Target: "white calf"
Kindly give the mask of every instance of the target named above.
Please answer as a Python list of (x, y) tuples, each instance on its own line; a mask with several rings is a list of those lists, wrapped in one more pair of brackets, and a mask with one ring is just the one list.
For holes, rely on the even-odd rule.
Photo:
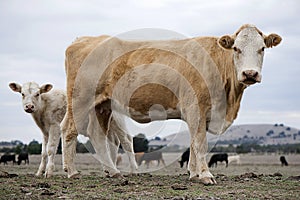
[[(26, 112), (31, 114), (34, 120), (43, 133), (42, 152), (42, 156), (40, 165), (36, 175), (39, 176), (45, 172), (45, 177), (49, 177), (52, 176), (54, 169), (54, 156), (56, 152), (59, 141), (60, 135), (60, 124), (65, 114), (66, 110), (66, 95), (64, 91), (60, 90), (53, 90), (49, 93), (53, 86), (50, 84), (45, 84), (40, 87), (37, 83), (33, 82), (29, 82), (22, 85), (21, 87), (18, 83), (10, 83), (9, 86), (14, 92), (18, 92), (22, 94), (22, 99), (23, 107)], [(46, 164), (48, 157), (48, 162), (46, 166)]]

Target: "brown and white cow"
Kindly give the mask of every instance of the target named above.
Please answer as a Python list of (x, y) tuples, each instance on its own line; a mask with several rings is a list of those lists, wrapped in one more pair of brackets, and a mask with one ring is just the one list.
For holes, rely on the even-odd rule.
[[(198, 180), (205, 184), (212, 184), (216, 183), (208, 168), (206, 160), (207, 146), (206, 131), (219, 135), (229, 127), (237, 116), (243, 92), (246, 87), (261, 81), (261, 71), (265, 47), (269, 48), (278, 45), (281, 41), (281, 37), (276, 34), (265, 35), (254, 26), (246, 24), (232, 35), (227, 35), (220, 37), (198, 37), (189, 39), (161, 41), (127, 41), (107, 36), (78, 38), (66, 51), (67, 92), (68, 100), (67, 113), (61, 125), (63, 131), (64, 151), (64, 164), (70, 177), (78, 173), (74, 164), (76, 137), (78, 133), (89, 136), (95, 148), (111, 175), (120, 174), (110, 157), (107, 136), (113, 133), (128, 139), (121, 116), (126, 115), (141, 123), (149, 122), (153, 120), (180, 119), (184, 120), (188, 125), (191, 136), (189, 169), (191, 180)], [(122, 147), (130, 153), (134, 153), (131, 148)]]
[(41, 162), (38, 170), (36, 174), (38, 176), (42, 175), (45, 171), (45, 177), (52, 177), (55, 166), (54, 163), (54, 159), (61, 134), (60, 128), (60, 124), (66, 112), (66, 92), (62, 90), (50, 90), (54, 87), (50, 84), (45, 84), (41, 86), (34, 82), (26, 82), (22, 86), (17, 83), (10, 83), (9, 87), (15, 92), (21, 93), (22, 97), (23, 108), (26, 112), (31, 114), (35, 122), (42, 132), (43, 134), (42, 150), (41, 155)]

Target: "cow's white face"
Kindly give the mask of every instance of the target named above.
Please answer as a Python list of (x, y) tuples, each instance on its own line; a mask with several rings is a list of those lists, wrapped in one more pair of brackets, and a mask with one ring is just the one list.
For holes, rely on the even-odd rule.
[(261, 81), (262, 76), (261, 73), (265, 48), (272, 47), (278, 45), (281, 41), (281, 37), (276, 34), (271, 34), (268, 36), (263, 35), (255, 26), (248, 25), (244, 25), (232, 36), (227, 35), (220, 38), (218, 42), (224, 48), (233, 50), (233, 60), (235, 67), (238, 81), (246, 85), (250, 85)]
[(10, 83), (9, 86), (14, 92), (18, 92), (21, 93), (22, 97), (23, 108), (27, 113), (31, 113), (35, 112), (40, 109), (41, 103), (41, 94), (49, 91), (52, 89), (52, 85), (51, 84), (47, 84), (43, 85), (40, 87), (37, 83), (33, 82), (30, 82), (23, 84), (23, 86), (22, 86), (16, 83)]

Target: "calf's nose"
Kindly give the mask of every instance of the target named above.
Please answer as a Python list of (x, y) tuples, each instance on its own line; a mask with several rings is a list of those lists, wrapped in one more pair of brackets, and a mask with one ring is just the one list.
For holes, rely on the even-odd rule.
[(31, 113), (34, 112), (34, 105), (28, 104), (26, 105), (25, 106), (25, 110), (27, 113)]

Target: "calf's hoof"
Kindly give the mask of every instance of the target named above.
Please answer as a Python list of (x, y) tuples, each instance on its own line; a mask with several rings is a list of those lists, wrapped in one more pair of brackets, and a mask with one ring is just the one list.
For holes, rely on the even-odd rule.
[(53, 176), (53, 174), (52, 173), (46, 172), (44, 175), (45, 178), (49, 178)]
[(43, 172), (39, 172), (39, 171), (35, 174), (36, 177), (40, 177), (44, 174), (44, 170)]
[(75, 178), (80, 178), (81, 174), (79, 172), (75, 172), (73, 173), (68, 175), (68, 178), (72, 178), (77, 179)]

